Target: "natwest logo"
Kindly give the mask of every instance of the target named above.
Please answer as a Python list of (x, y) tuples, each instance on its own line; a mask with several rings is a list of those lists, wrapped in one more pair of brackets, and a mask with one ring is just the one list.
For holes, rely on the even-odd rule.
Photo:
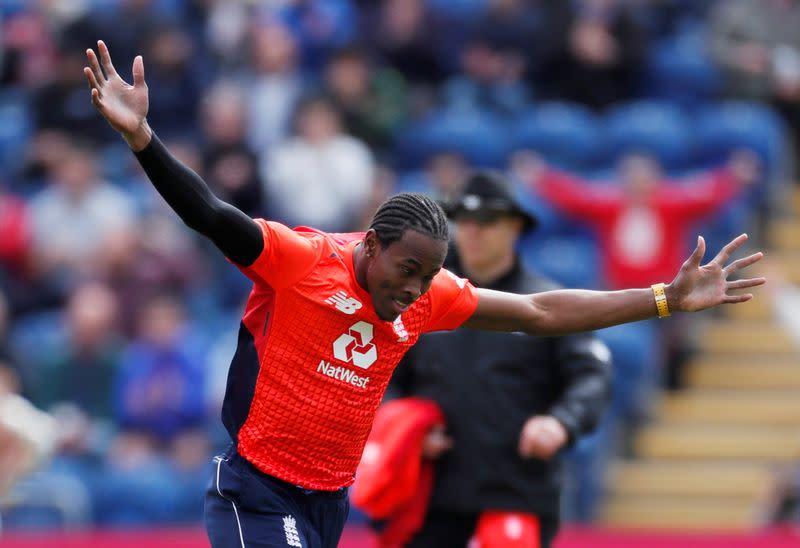
[(364, 321), (359, 321), (351, 326), (347, 333), (343, 334), (334, 341), (333, 346), (334, 357), (341, 361), (350, 363), (363, 369), (368, 369), (377, 359), (377, 350), (375, 345), (371, 342), (373, 338), (373, 325)]
[(318, 365), (317, 372), (346, 383), (361, 388), (365, 388), (370, 379), (367, 377), (363, 377), (358, 375), (353, 371), (341, 366), (335, 366), (325, 360), (321, 360)]

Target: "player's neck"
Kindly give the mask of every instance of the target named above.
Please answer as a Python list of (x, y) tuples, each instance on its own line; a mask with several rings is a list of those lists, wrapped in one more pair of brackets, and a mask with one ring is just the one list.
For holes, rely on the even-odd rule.
[(366, 271), (367, 269), (367, 259), (364, 248), (363, 243), (358, 243), (353, 252), (353, 268), (357, 283), (360, 287), (366, 291), (368, 291)]

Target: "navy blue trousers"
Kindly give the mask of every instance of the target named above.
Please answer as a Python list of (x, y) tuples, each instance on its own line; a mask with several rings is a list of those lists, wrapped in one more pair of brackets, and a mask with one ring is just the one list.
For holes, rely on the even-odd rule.
[(207, 531), (212, 548), (275, 548), (279, 547), (334, 548), (338, 545), (349, 511), (349, 504), (346, 488), (332, 492), (326, 491), (306, 490), (260, 472), (233, 449), (229, 449), (224, 455), (215, 457), (215, 466), (206, 492), (204, 517)]

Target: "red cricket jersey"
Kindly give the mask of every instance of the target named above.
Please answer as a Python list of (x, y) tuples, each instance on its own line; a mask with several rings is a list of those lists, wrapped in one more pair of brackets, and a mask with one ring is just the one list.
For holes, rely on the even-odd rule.
[(264, 238), (264, 250), (252, 265), (241, 269), (254, 283), (243, 318), (237, 350), (231, 364), (221, 417), (240, 454), (263, 472), (307, 489), (334, 490), (351, 484), (378, 407), (396, 364), (423, 332), (454, 329), (470, 317), (478, 304), (475, 287), (443, 269), (435, 278), (429, 290), (394, 322), (383, 321), (376, 315), (368, 292), (359, 286), (354, 275), (353, 251), (365, 234), (328, 234), (304, 227), (292, 228), (258, 219)]

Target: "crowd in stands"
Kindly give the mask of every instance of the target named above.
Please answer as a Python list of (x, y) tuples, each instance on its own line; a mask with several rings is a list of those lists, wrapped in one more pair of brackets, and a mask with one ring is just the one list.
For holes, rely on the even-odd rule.
[[(519, 250), (527, 265), (569, 286), (601, 288), (666, 282), (701, 229), (713, 250), (735, 233), (757, 230), (769, 210), (772, 191), (793, 170), (800, 123), (800, 0), (261, 0), (76, 0), (71, 2), (0, 0), (0, 306), (9, 320), (0, 323), (0, 377), (59, 421), (58, 449), (50, 465), (18, 485), (13, 505), (0, 509), (6, 527), (198, 522), (202, 515), (202, 494), (213, 453), (228, 444), (218, 416), (248, 281), (212, 247), (182, 225), (149, 184), (130, 151), (93, 108), (83, 73), (86, 49), (104, 39), (122, 76), (130, 82), (133, 57), (142, 53), (150, 96), (149, 124), (179, 159), (200, 173), (218, 195), (249, 214), (330, 231), (363, 230), (375, 207), (394, 191), (415, 190), (446, 200), (472, 166), (502, 169), (512, 175), (522, 200), (540, 218), (540, 228)], [(633, 426), (647, 416), (647, 392), (663, 385), (655, 322), (602, 331), (614, 354), (616, 392), (608, 425), (575, 448), (574, 486), (596, 486), (598, 457), (614, 451), (617, 425)], [(576, 496), (568, 519), (592, 519), (600, 491)], [(635, 207), (644, 192), (655, 208)]]

